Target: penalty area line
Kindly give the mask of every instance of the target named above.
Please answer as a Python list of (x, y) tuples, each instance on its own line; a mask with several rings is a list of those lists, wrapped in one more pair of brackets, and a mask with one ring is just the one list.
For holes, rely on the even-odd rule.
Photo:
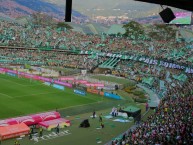
[(23, 84), (21, 84), (14, 81), (2, 78), (0, 78), (2, 80), (16, 84), (22, 86), (26, 86)]
[(6, 94), (0, 93), (0, 95), (1, 95), (5, 96), (9, 98), (13, 98), (13, 97)]
[(17, 98), (29, 96), (35, 96), (40, 95), (53, 94), (58, 93), (56, 92), (47, 92), (49, 93), (44, 93), (32, 94), (25, 95), (19, 96), (15, 96), (15, 98)]

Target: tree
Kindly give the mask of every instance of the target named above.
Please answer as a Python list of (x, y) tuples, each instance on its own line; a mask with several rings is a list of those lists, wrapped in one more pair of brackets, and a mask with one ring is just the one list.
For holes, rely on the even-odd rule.
[(64, 22), (58, 22), (57, 24), (57, 28), (64, 28), (69, 29), (73, 29), (70, 25)]
[(127, 37), (131, 38), (132, 39), (138, 39), (143, 38), (145, 34), (144, 29), (141, 24), (138, 23), (134, 21), (133, 21), (129, 22), (129, 23), (124, 25), (123, 28), (125, 28), (125, 32), (126, 31), (124, 35)]
[(39, 12), (35, 13), (33, 13), (32, 16), (33, 19), (32, 22), (35, 26), (44, 26), (42, 27), (48, 26), (52, 26), (56, 23), (52, 16), (50, 16), (46, 14)]
[(164, 24), (157, 24), (153, 25), (151, 30), (148, 35), (152, 38), (158, 40), (168, 40), (175, 39), (176, 30), (171, 27), (171, 26)]

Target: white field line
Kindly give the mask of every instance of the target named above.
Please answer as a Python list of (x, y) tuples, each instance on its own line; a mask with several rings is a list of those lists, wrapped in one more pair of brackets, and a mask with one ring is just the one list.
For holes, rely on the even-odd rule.
[[(33, 94), (18, 96), (14, 96), (15, 99), (16, 98), (18, 98), (32, 95), (34, 96), (39, 95), (49, 94), (56, 93), (58, 92), (51, 92), (49, 93), (45, 93)], [(25, 85), (17, 83), (13, 81), (2, 78), (0, 78), (0, 79), (4, 79), (3, 80), (11, 82), (22, 86), (27, 86), (25, 87), (30, 86), (37, 86), (35, 85)], [(97, 101), (97, 99), (94, 99), (89, 97), (78, 95), (81, 97), (82, 97), (92, 100)], [(6, 95), (7, 96), (9, 95), (4, 94), (4, 97)], [(9, 96), (9, 97), (10, 98), (14, 98), (13, 97)], [(41, 83), (40, 85), (42, 85)], [(76, 95), (77, 95), (77, 94), (76, 93)], [(100, 101), (99, 100), (99, 102), (100, 102)]]
[[(81, 96), (83, 95), (75, 94), (83, 98), (86, 98), (91, 100), (98, 101), (98, 99), (91, 98), (86, 96)], [(99, 95), (99, 97), (100, 97), (100, 96)]]
[(47, 93), (43, 93), (33, 94), (24, 95), (20, 96), (15, 96), (13, 97), (18, 98), (28, 96), (32, 96), (41, 95), (50, 94), (59, 93), (57, 92), (51, 92)]
[[(45, 93), (31, 94), (19, 96), (14, 96), (14, 98), (18, 98), (28, 96), (32, 96), (41, 95), (50, 94), (59, 93), (57, 92), (48, 92), (50, 93)], [(97, 101), (99, 100), (95, 99), (89, 97), (78, 95), (79, 96), (83, 98), (86, 98), (92, 100)], [(75, 95), (77, 95), (76, 93)], [(65, 94), (64, 93), (64, 95), (65, 95)]]
[(78, 105), (71, 106), (63, 108), (58, 108), (58, 110), (68, 109), (69, 108), (79, 107), (88, 105), (95, 104), (102, 102), (104, 101), (97, 101), (99, 102), (90, 103)]
[(43, 87), (43, 84), (40, 84), (28, 85), (21, 84), (13, 81), (2, 78), (0, 78), (0, 79), (13, 83), (20, 85), (24, 87), (33, 86), (38, 86), (42, 85)]
[(30, 86), (45, 86), (42, 84), (37, 84), (35, 85), (23, 85), (27, 87)]
[(5, 96), (9, 98), (13, 98), (13, 97), (6, 94), (0, 93), (0, 95), (1, 95)]
[(0, 79), (13, 83), (18, 84), (16, 85), (27, 86), (19, 83), (17, 83), (13, 81), (2, 78), (0, 78)]

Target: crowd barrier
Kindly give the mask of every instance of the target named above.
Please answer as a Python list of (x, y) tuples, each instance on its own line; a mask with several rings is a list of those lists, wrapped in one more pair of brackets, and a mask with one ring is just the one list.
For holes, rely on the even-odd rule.
[(87, 87), (87, 92), (94, 94), (97, 94), (102, 96), (107, 97), (112, 99), (121, 100), (121, 97), (118, 95), (106, 92), (104, 92), (99, 90), (88, 88)]
[(5, 72), (0, 70), (0, 74), (5, 74)]
[(82, 90), (80, 90), (74, 89), (74, 93), (85, 96), (86, 94), (86, 92)]
[(51, 86), (51, 83), (49, 82), (44, 82), (44, 85)]
[(106, 92), (104, 92), (104, 96), (110, 98), (118, 100), (121, 100), (121, 97), (115, 94), (110, 93)]
[[(54, 83), (53, 86), (54, 87), (58, 89), (64, 90), (64, 86), (71, 88), (73, 87), (72, 84), (65, 82), (64, 82), (57, 80), (53, 80), (53, 79), (40, 76), (26, 73), (24, 72), (19, 72), (15, 70), (11, 70), (4, 68), (0, 68), (0, 72), (5, 72), (10, 74), (11, 75), (18, 75), (18, 77), (21, 76), (27, 78), (31, 78), (31, 79), (43, 81), (45, 85), (51, 85), (51, 83)], [(106, 92), (105, 93), (102, 91), (95, 89), (87, 88), (87, 92), (91, 93), (96, 94), (110, 98), (116, 99), (119, 100), (121, 99), (120, 96)], [(89, 83), (88, 81), (84, 80), (75, 80), (75, 82), (81, 83), (87, 86), (88, 87), (95, 87), (99, 89), (100, 88), (108, 89), (110, 90), (115, 88), (109, 87), (109, 88), (104, 86), (104, 84), (100, 83)], [(75, 88), (74, 93), (76, 93), (81, 95), (85, 95), (85, 92), (81, 92), (80, 90), (76, 90)], [(62, 80), (71, 80), (75, 78), (71, 77), (63, 77), (59, 79)]]
[(17, 75), (13, 73), (7, 72), (6, 74), (13, 77), (16, 77)]
[(106, 86), (102, 87), (97, 87), (98, 90), (102, 90), (100, 89), (111, 91), (115, 90), (115, 86)]
[[(49, 82), (65, 86), (71, 88), (73, 87), (71, 83), (64, 82), (57, 80), (53, 80), (52, 78), (48, 78), (41, 76), (36, 75), (27, 73), (25, 72), (20, 72), (16, 70), (11, 70), (4, 68), (0, 68), (0, 71), (3, 72), (15, 74), (13, 75), (16, 76), (18, 75), (19, 78), (20, 76), (25, 78), (37, 80), (45, 82)], [(75, 82), (76, 83), (78, 83), (86, 85), (88, 87), (104, 87), (104, 84), (100, 83), (91, 83), (86, 80), (76, 80), (72, 77), (61, 77), (60, 80), (71, 80)]]
[(87, 92), (94, 94), (102, 95), (103, 96), (104, 95), (103, 92), (98, 90), (94, 89), (87, 88)]
[(90, 83), (86, 80), (75, 80), (74, 82), (77, 84), (85, 84)]
[(55, 80), (54, 83), (57, 84), (62, 85), (67, 87), (72, 88), (72, 84), (68, 83)]
[(92, 83), (86, 80), (82, 80), (76, 79), (73, 77), (61, 77), (60, 80), (63, 81), (71, 81), (72, 83), (79, 84), (83, 84), (87, 86), (88, 88), (88, 86), (93, 87), (104, 87), (104, 84), (100, 83)]
[(55, 82), (52, 78), (48, 78), (40, 76), (27, 73), (23, 72), (20, 72), (15, 70), (11, 70), (4, 68), (0, 68), (0, 71), (3, 72), (8, 73), (8, 75), (16, 76), (21, 77), (28, 78), (41, 81), (46, 82), (52, 82), (50, 83), (54, 82), (56, 84), (62, 85), (67, 87), (72, 88), (72, 84), (68, 83), (55, 80)]
[(104, 87), (104, 84), (100, 83), (85, 83), (85, 84), (88, 88), (89, 86), (92, 87)]
[(60, 80), (63, 81), (72, 81), (76, 79), (73, 77), (60, 77)]
[(52, 86), (57, 89), (62, 90), (66, 89), (64, 87), (64, 86), (59, 85), (57, 84), (53, 84)]

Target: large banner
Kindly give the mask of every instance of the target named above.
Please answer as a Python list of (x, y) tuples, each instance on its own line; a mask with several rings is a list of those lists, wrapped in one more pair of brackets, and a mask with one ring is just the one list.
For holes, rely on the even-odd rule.
[(180, 69), (185, 71), (185, 73), (191, 73), (192, 75), (193, 71), (193, 66), (188, 66), (180, 65), (176, 63), (173, 63), (166, 61), (159, 60), (144, 56), (130, 55), (125, 55), (109, 53), (102, 52), (88, 51), (81, 51), (80, 54), (90, 54), (88, 55), (94, 54), (98, 56), (113, 57), (114, 57), (126, 60), (128, 59), (131, 60), (138, 61), (152, 65), (156, 65), (168, 68), (176, 69)]

